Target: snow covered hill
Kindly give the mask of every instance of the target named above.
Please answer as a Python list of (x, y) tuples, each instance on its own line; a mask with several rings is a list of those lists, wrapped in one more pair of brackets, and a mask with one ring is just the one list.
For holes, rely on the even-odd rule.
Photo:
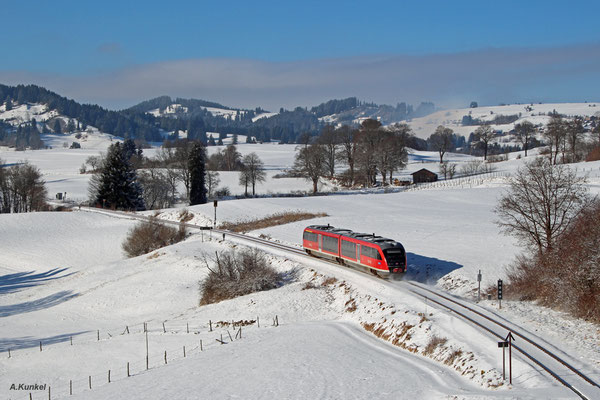
[(491, 123), (497, 116), (517, 116), (516, 120), (508, 124), (490, 124), (494, 129), (505, 132), (512, 130), (516, 124), (526, 121), (532, 122), (534, 125), (545, 126), (550, 119), (549, 114), (556, 112), (569, 117), (578, 116), (585, 117), (600, 116), (600, 103), (547, 103), (540, 104), (533, 103), (529, 104), (518, 104), (498, 106), (441, 110), (427, 116), (413, 119), (408, 122), (417, 137), (426, 139), (434, 132), (437, 126), (442, 125), (451, 129), (457, 134), (468, 137), (478, 126), (466, 126), (462, 124), (463, 117), (469, 117)]

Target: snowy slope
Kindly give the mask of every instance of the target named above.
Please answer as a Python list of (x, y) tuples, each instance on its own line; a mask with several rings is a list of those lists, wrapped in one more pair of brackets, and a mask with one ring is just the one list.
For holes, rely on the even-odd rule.
[[(461, 122), (463, 117), (469, 115), (475, 119), (480, 119), (484, 121), (490, 121), (499, 115), (519, 115), (520, 119), (511, 124), (497, 125), (491, 125), (495, 130), (510, 131), (518, 123), (529, 121), (536, 125), (545, 125), (550, 119), (549, 114), (555, 111), (570, 117), (575, 116), (587, 116), (600, 115), (600, 103), (551, 103), (537, 104), (520, 104), (472, 108), (441, 110), (421, 118), (416, 118), (408, 122), (416, 136), (425, 139), (434, 132), (437, 126), (442, 125), (452, 129), (455, 133), (466, 137), (478, 127), (474, 126), (462, 126)], [(530, 106), (530, 111), (525, 109)]]

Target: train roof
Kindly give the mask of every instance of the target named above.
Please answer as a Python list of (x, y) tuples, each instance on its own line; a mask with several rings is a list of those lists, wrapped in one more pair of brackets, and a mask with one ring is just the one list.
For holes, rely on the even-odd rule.
[(392, 239), (387, 238), (373, 234), (361, 233), (354, 232), (348, 229), (338, 228), (328, 225), (311, 225), (306, 228), (329, 232), (342, 235), (343, 236), (361, 240), (373, 243), (379, 245), (383, 249), (402, 247), (400, 243)]

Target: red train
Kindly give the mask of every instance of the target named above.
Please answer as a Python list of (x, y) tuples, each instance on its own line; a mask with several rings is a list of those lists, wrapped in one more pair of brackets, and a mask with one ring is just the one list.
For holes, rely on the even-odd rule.
[(312, 225), (305, 228), (303, 235), (303, 247), (308, 254), (334, 260), (340, 263), (358, 267), (366, 268), (379, 275), (387, 276), (406, 272), (407, 264), (406, 253), (402, 244), (393, 240), (372, 234), (356, 233), (346, 229), (335, 228), (329, 225)]

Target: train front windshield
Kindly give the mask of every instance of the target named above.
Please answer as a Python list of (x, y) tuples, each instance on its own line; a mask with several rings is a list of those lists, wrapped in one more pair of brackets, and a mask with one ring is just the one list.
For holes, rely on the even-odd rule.
[(405, 252), (403, 248), (392, 248), (384, 250), (384, 254), (389, 268), (399, 268), (399, 267), (404, 269), (406, 259)]

